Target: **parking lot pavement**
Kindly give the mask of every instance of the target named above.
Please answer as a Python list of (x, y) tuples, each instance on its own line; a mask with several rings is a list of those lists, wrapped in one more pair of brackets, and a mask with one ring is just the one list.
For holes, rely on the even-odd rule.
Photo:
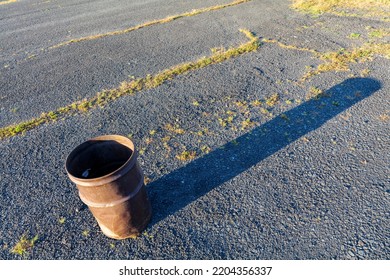
[[(389, 29), (389, 23), (375, 19), (326, 15), (314, 17), (290, 9), (288, 0), (216, 1), (51, 1), (20, 1), (0, 6), (0, 210), (0, 259), (386, 259), (390, 258), (389, 217), (389, 98), (389, 60), (384, 51), (388, 45), (388, 36), (374, 36)], [(138, 160), (146, 176), (146, 188), (152, 204), (153, 217), (145, 231), (137, 239), (115, 240), (104, 236), (89, 210), (80, 200), (75, 186), (68, 178), (64, 166), (67, 155), (79, 144), (90, 138), (106, 134), (119, 134), (131, 138), (139, 152)], [(251, 41), (241, 29), (250, 30), (258, 47), (245, 49)], [(108, 101), (93, 104), (105, 89)]]

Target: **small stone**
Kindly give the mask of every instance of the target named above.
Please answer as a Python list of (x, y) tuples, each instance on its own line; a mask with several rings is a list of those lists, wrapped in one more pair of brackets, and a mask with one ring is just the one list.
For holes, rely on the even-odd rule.
[(348, 254), (352, 257), (356, 256), (355, 255), (352, 251), (348, 251)]
[(363, 250), (358, 250), (358, 255), (363, 256), (365, 255), (365, 251)]

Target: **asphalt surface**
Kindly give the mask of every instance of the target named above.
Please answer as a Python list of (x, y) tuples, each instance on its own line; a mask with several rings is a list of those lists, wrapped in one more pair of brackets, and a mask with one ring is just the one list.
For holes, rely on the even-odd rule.
[[(274, 43), (263, 43), (256, 51), (182, 75), (156, 88), (118, 99), (105, 107), (43, 125), (24, 134), (0, 140), (0, 259), (390, 259), (390, 254), (389, 101), (389, 60), (378, 55), (371, 61), (350, 65), (351, 71), (322, 73), (302, 83), (297, 83), (310, 66), (316, 67), (321, 61), (306, 51), (282, 47)], [(368, 28), (389, 28), (390, 24), (379, 20), (325, 15), (315, 18), (290, 10), (288, 0), (257, 0), (231, 7), (146, 28), (125, 34), (48, 49), (53, 45), (75, 38), (122, 29), (149, 21), (230, 1), (118, 1), (53, 1), (22, 1), (0, 6), (0, 123), (2, 127), (35, 117), (41, 114), (94, 95), (102, 89), (114, 88), (131, 76), (144, 77), (175, 65), (210, 55), (212, 47), (235, 47), (248, 40), (238, 29), (246, 28), (261, 38), (272, 38), (289, 45), (325, 52), (362, 45), (368, 38)], [(67, 177), (64, 166), (67, 155), (79, 144), (90, 138), (105, 134), (118, 134), (131, 137), (140, 151), (139, 162), (150, 182), (146, 186), (153, 207), (153, 218), (140, 238), (117, 241), (104, 236), (87, 207), (80, 200), (75, 186)], [(12, 249), (24, 234), (29, 238), (38, 236), (36, 243), (22, 256), (12, 253)], [(324, 90), (325, 97), (308, 100), (307, 95), (312, 87)], [(175, 157), (183, 151), (196, 151), (196, 159), (181, 161)], [(280, 98), (271, 106), (263, 105), (275, 92)], [(185, 133), (175, 133), (166, 129), (167, 124), (181, 128)], [(362, 34), (359, 38), (349, 38), (350, 33)]]

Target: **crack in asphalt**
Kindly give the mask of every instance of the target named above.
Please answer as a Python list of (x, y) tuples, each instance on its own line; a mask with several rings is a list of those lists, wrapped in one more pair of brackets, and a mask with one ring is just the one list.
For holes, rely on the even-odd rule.
[(83, 37), (76, 39), (72, 39), (58, 44), (53, 46), (49, 47), (49, 49), (57, 48), (71, 44), (80, 42), (100, 39), (109, 36), (113, 36), (125, 34), (134, 31), (147, 27), (153, 26), (154, 25), (167, 23), (181, 18), (194, 16), (208, 12), (230, 7), (245, 3), (252, 1), (253, 0), (236, 0), (231, 3), (213, 6), (207, 7), (208, 8), (195, 9), (191, 11), (180, 14), (175, 15), (143, 23), (135, 26), (120, 30), (104, 33)]
[(69, 116), (85, 112), (98, 107), (102, 107), (123, 96), (127, 95), (131, 95), (143, 90), (155, 88), (161, 85), (165, 82), (183, 74), (211, 65), (219, 63), (246, 53), (257, 50), (260, 44), (259, 40), (255, 35), (246, 29), (239, 30), (246, 35), (250, 40), (246, 43), (234, 48), (229, 48), (228, 50), (215, 53), (210, 56), (202, 58), (196, 61), (184, 63), (162, 71), (155, 75), (147, 75), (146, 77), (137, 79), (129, 82), (123, 81), (119, 87), (109, 90), (103, 90), (90, 99), (85, 99), (81, 101), (77, 101), (73, 103), (49, 112), (42, 113), (40, 117), (1, 128), (0, 131), (0, 140), (20, 134), (33, 129), (43, 124), (53, 122), (59, 119), (63, 119)]

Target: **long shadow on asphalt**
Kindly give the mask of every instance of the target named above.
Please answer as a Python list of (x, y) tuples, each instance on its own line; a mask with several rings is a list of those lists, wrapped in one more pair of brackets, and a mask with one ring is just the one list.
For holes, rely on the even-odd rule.
[(327, 90), (321, 97), (312, 99), (280, 115), (236, 139), (202, 157), (191, 162), (185, 166), (170, 173), (149, 184), (148, 190), (153, 210), (153, 216), (151, 224), (155, 224), (176, 212), (205, 194), (260, 162), (310, 132), (315, 130), (337, 115), (359, 102), (368, 97), (381, 88), (381, 82), (368, 78), (351, 78)]

